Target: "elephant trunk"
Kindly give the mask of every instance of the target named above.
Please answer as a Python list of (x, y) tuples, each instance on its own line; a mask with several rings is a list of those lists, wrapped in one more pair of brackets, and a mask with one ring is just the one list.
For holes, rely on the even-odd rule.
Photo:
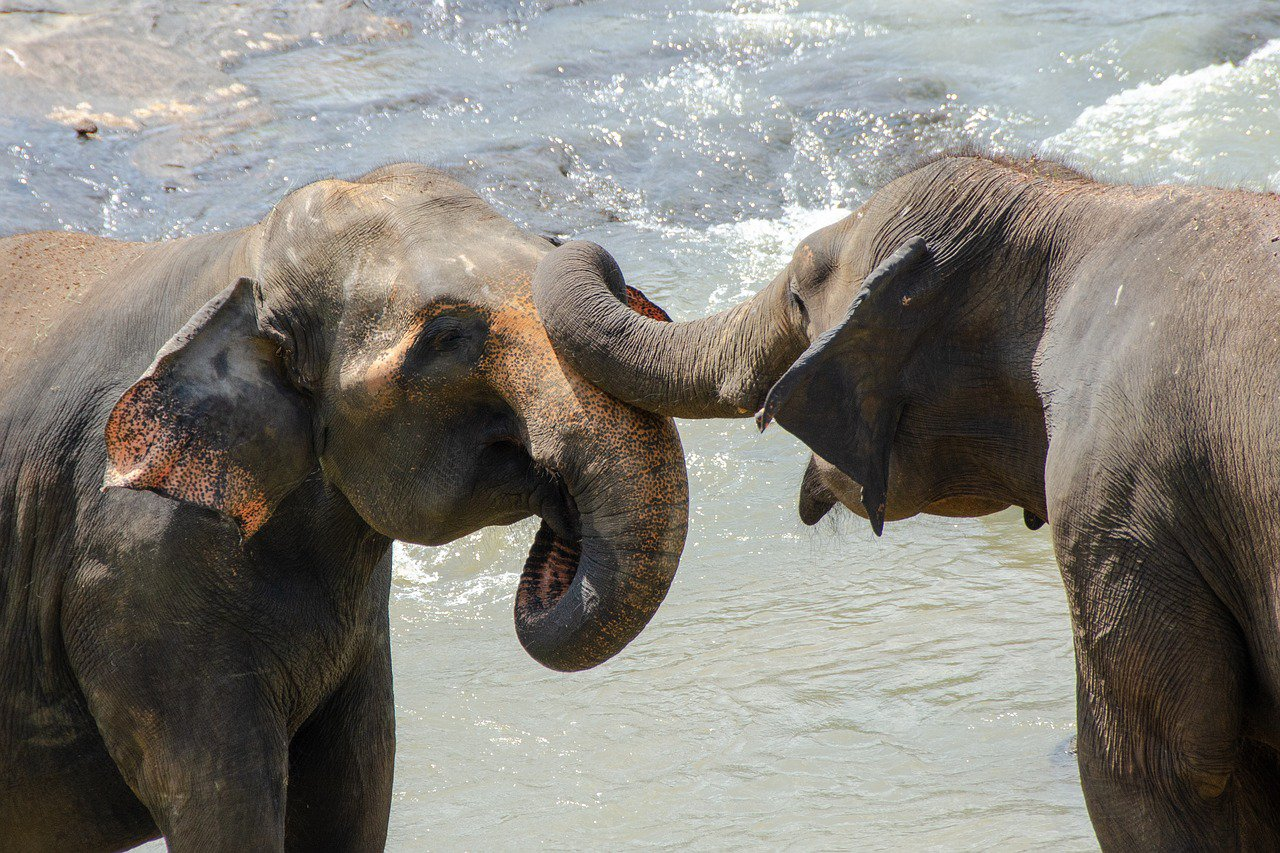
[(744, 417), (757, 411), (771, 385), (808, 345), (796, 309), (792, 307), (785, 272), (749, 301), (717, 314), (684, 323), (663, 323), (629, 310), (623, 302), (625, 285), (616, 261), (601, 247), (588, 242), (570, 242), (548, 253), (540, 262), (533, 283), (534, 302), (557, 352), (590, 382), (618, 398), (651, 412), (681, 418)]
[(541, 394), (549, 407), (531, 421), (530, 450), (540, 465), (554, 473), (568, 494), (568, 512), (576, 522), (567, 528), (547, 512), (528, 557), (516, 596), (515, 619), (518, 637), (529, 654), (548, 668), (571, 672), (596, 666), (621, 651), (643, 629), (658, 608), (672, 583), (686, 535), (688, 516), (688, 489), (683, 451), (673, 422), (621, 403), (590, 386), (574, 373), (554, 376), (554, 384), (568, 383), (567, 395)]

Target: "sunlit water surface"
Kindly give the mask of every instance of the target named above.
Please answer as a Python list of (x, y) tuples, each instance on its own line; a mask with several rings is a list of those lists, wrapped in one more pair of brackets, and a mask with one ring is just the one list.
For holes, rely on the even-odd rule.
[[(1113, 179), (1195, 181), (1263, 188), (1280, 185), (1280, 14), (1259, 3), (1160, 0), (1085, 2), (568, 2), (302, 3), (180, 4), (169, 0), (47, 3), (0, 17), (0, 232), (70, 227), (127, 239), (152, 239), (241, 225), (260, 218), (285, 191), (325, 175), (354, 175), (389, 161), (415, 159), (449, 168), (515, 220), (544, 233), (595, 239), (613, 250), (630, 279), (681, 319), (742, 300), (778, 271), (798, 239), (859, 204), (883, 179), (925, 154), (968, 141), (999, 151), (1050, 151)], [(444, 548), (397, 547), (393, 614), (398, 744), (391, 850), (657, 847), (704, 849), (1090, 849), (1094, 844), (1068, 746), (1074, 729), (1070, 628), (1049, 541), (1011, 512), (979, 520), (918, 519), (890, 525), (878, 541), (857, 518), (804, 529), (794, 507), (805, 451), (781, 429), (759, 438), (749, 422), (682, 422), (694, 503), (689, 540), (677, 582), (650, 628), (622, 656), (596, 670), (568, 677), (542, 670), (521, 651), (511, 628), (512, 596), (533, 523), (485, 531)], [(68, 127), (86, 116), (99, 124), (98, 139), (78, 140)]]

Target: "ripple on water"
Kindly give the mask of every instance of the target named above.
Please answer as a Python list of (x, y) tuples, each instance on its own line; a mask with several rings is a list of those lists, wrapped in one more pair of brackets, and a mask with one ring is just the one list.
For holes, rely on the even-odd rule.
[[(966, 141), (1013, 153), (1043, 146), (1112, 177), (1276, 186), (1276, 17), (1265, 5), (1226, 0), (883, 2), (876, 0), (599, 0), (370, 0), (366, 3), (200, 5), (120, 0), (108, 13), (78, 2), (57, 16), (2, 15), (0, 22), (0, 232), (71, 227), (131, 240), (189, 234), (255, 222), (287, 191), (322, 175), (354, 175), (396, 159), (419, 159), (454, 171), (515, 220), (539, 232), (595, 239), (614, 252), (631, 281), (683, 319), (741, 301), (777, 274), (802, 236), (856, 208), (885, 178), (923, 156)], [(1070, 629), (1046, 531), (1030, 534), (1013, 511), (975, 520), (923, 518), (889, 525), (882, 540), (847, 514), (808, 530), (795, 519), (796, 490), (808, 453), (781, 429), (758, 436), (749, 421), (683, 421), (693, 512), (684, 561), (666, 603), (630, 650), (597, 670), (566, 677), (538, 668), (515, 642), (510, 602), (535, 523), (487, 530), (440, 549), (396, 546), (392, 616), (399, 746), (391, 850), (607, 846), (905, 849), (1088, 849), (1093, 843), (1067, 743), (1074, 721)], [(39, 67), (40, 43), (62, 27), (67, 47), (103, 37), (123, 45), (121, 69), (153, 59), (151, 86), (125, 91), (126, 74), (100, 73), (111, 53)], [(64, 123), (83, 100), (103, 120), (96, 140), (76, 140)]]
[(1171, 76), (1157, 82), (1144, 82), (1109, 97), (1104, 103), (1086, 108), (1069, 128), (1045, 141), (1045, 150), (1085, 161), (1101, 176), (1111, 180), (1148, 183), (1167, 181), (1216, 184), (1274, 191), (1280, 188), (1280, 165), (1275, 154), (1280, 137), (1280, 39), (1263, 45), (1238, 63), (1226, 62)]

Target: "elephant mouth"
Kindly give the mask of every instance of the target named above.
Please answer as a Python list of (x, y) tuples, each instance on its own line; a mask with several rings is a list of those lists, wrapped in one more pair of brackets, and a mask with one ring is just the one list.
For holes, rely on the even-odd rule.
[(811, 457), (802, 479), (798, 506), (800, 518), (805, 525), (810, 526), (816, 525), (840, 500), (824, 481), (815, 457)]
[(516, 601), (517, 610), (529, 614), (549, 611), (556, 605), (571, 585), (577, 573), (582, 554), (581, 539), (571, 540), (561, 536), (544, 520), (540, 526), (529, 551), (518, 586)]
[(542, 521), (527, 556), (517, 590), (516, 609), (530, 616), (551, 610), (569, 589), (577, 573), (582, 555), (580, 514), (565, 485), (556, 477), (551, 477), (535, 492), (534, 503)]

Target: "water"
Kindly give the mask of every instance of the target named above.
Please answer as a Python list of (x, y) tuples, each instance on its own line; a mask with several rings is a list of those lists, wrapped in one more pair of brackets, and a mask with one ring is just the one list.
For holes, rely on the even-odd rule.
[[(680, 319), (733, 304), (770, 279), (800, 237), (860, 203), (879, 182), (923, 154), (968, 141), (999, 151), (1047, 150), (1113, 179), (1195, 181), (1260, 188), (1280, 187), (1280, 12), (1274, 5), (1192, 0), (1053, 2), (801, 2), (516, 0), (302, 4), (180, 4), (167, 0), (50, 3), (38, 14), (0, 14), (0, 232), (69, 227), (135, 240), (202, 232), (255, 221), (287, 190), (327, 174), (352, 175), (389, 161), (414, 158), (454, 170), (512, 218), (540, 232), (594, 239), (611, 248), (633, 281)], [(972, 521), (925, 518), (890, 525), (880, 541), (856, 518), (804, 529), (793, 507), (806, 452), (781, 429), (758, 438), (748, 422), (683, 422), (694, 512), (682, 569), (658, 617), (624, 655), (598, 670), (567, 677), (542, 670), (522, 653), (511, 630), (512, 593), (533, 526), (488, 530), (444, 548), (399, 547), (392, 614), (399, 742), (390, 849), (611, 848), (626, 844), (703, 849), (1091, 849), (1094, 845), (1068, 744), (1074, 729), (1073, 671), (1066, 606), (1046, 534), (1028, 532), (1015, 512)], [(79, 141), (66, 123), (95, 116), (99, 138)]]

